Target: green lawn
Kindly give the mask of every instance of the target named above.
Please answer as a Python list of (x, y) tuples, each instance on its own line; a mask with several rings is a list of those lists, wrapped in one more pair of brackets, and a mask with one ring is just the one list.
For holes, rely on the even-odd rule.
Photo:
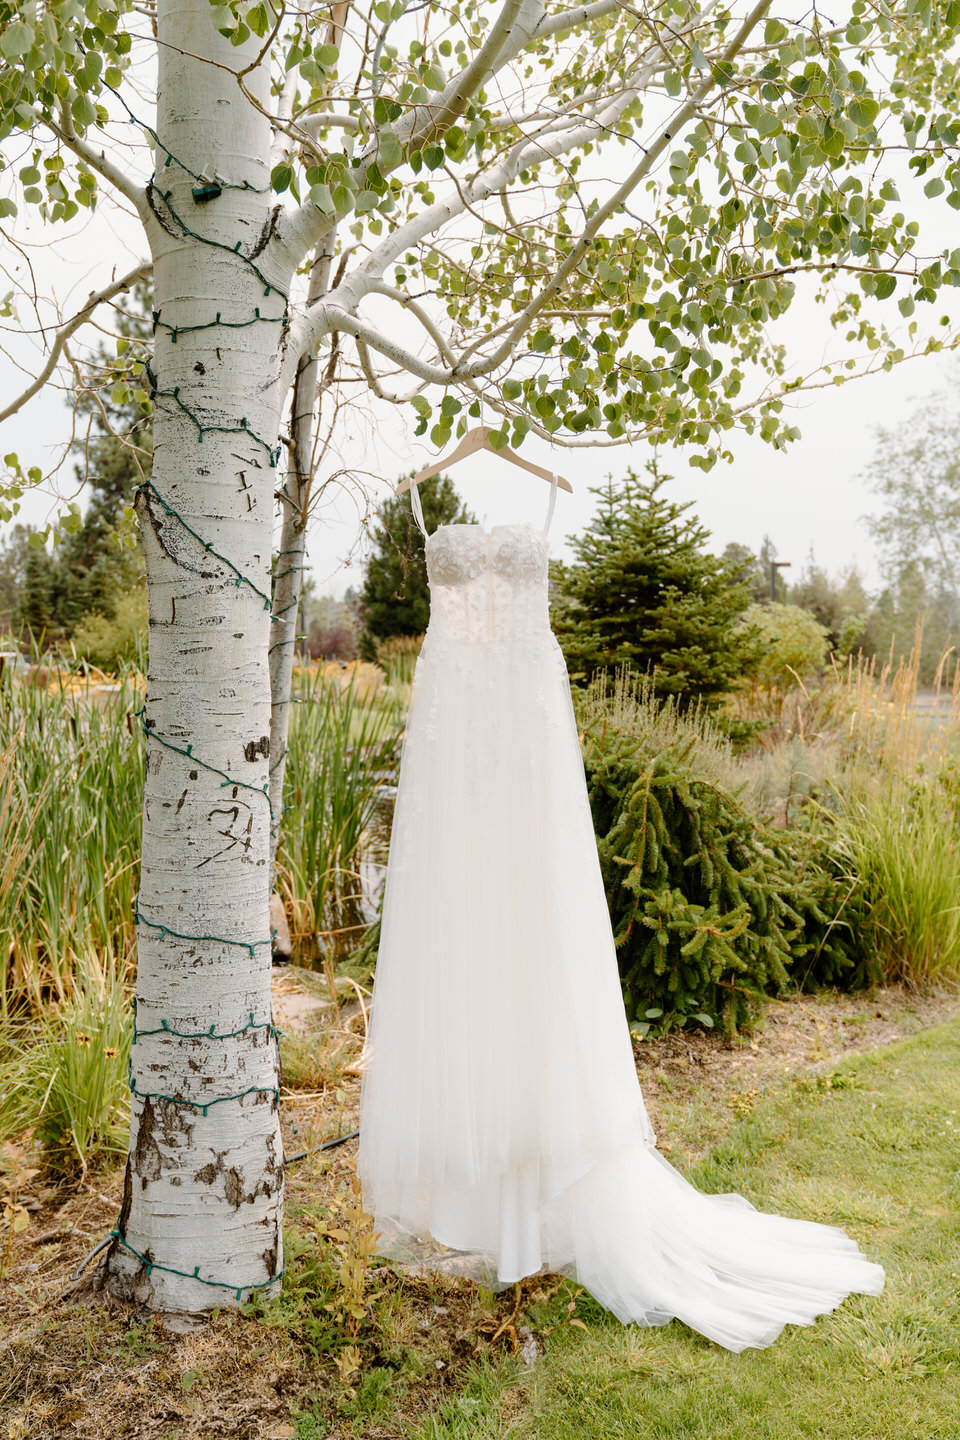
[(791, 1328), (768, 1350), (732, 1356), (675, 1322), (663, 1330), (624, 1328), (581, 1294), (576, 1311), (587, 1330), (563, 1324), (574, 1286), (530, 1316), (535, 1329), (558, 1326), (545, 1340), (546, 1353), (532, 1373), (521, 1373), (513, 1361), (477, 1369), (468, 1385), (429, 1420), (408, 1433), (410, 1440), (507, 1440), (507, 1436), (554, 1440), (809, 1440), (959, 1440), (960, 1419), (960, 1020), (843, 1065), (827, 1079), (795, 1083), (757, 1107), (690, 1175), (703, 1190), (738, 1190), (759, 1206), (845, 1227), (888, 1270), (883, 1298), (854, 1298), (810, 1328)]

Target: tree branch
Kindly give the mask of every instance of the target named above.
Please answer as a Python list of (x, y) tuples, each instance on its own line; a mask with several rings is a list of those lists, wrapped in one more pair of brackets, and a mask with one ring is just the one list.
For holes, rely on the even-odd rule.
[(621, 8), (620, 0), (595, 0), (595, 3), (577, 6), (543, 18), (536, 28), (536, 37), (541, 40), (599, 18)]
[(517, 54), (536, 29), (523, 12), (535, 13), (538, 23), (544, 12), (543, 0), (505, 0), (485, 40), (469, 64), (452, 80), (429, 107), (429, 115), (423, 123), (418, 122), (419, 107), (415, 107), (396, 127), (397, 138), (416, 149), (442, 135), (464, 111), (470, 100), (490, 76)]
[(76, 133), (71, 116), (61, 105), (60, 114), (60, 126), (48, 121), (55, 135), (80, 158), (105, 179), (134, 206), (141, 221), (149, 234), (155, 222), (147, 200), (145, 187), (137, 185), (132, 178), (102, 152), (98, 154), (94, 147)]
[[(464, 111), (470, 100), (490, 77), (513, 59), (534, 36), (548, 35), (571, 24), (582, 23), (615, 8), (616, 0), (600, 0), (599, 4), (582, 6), (564, 13), (564, 23), (558, 26), (553, 23), (561, 17), (545, 20), (543, 0), (505, 0), (483, 44), (473, 59), (445, 88), (429, 106), (417, 105), (397, 123), (392, 132), (405, 150), (421, 148), (428, 140), (439, 138)], [(309, 202), (281, 218), (276, 237), (276, 245), (285, 251), (294, 268), (335, 223)], [(340, 123), (329, 116), (328, 123)], [(421, 122), (418, 118), (422, 113), (427, 117)]]
[(152, 261), (145, 260), (121, 278), (99, 291), (91, 294), (83, 308), (70, 320), (58, 329), (46, 363), (38, 376), (13, 402), (0, 412), (0, 422), (18, 412), (26, 402), (47, 384), (69, 339), (92, 315), (97, 306), (128, 290), (139, 280), (145, 278), (152, 273)]

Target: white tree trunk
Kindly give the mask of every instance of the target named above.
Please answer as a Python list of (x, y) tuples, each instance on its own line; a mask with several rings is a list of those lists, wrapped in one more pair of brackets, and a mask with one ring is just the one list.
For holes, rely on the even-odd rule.
[[(253, 1286), (269, 1285), (281, 1272), (282, 1145), (279, 1126), (277, 1044), (271, 1021), (269, 732), (270, 557), (279, 403), (276, 372), (285, 327), (285, 276), (271, 276), (263, 251), (272, 225), (268, 122), (243, 95), (234, 74), (255, 59), (260, 41), (234, 48), (214, 30), (210, 0), (160, 0), (158, 134), (175, 159), (159, 153), (150, 206), (164, 228), (154, 246), (156, 328), (153, 481), (138, 499), (150, 598), (150, 666), (144, 713), (147, 747), (135, 1042), (131, 1062), (131, 1146), (117, 1237), (107, 1260), (109, 1288), (155, 1308), (199, 1310), (249, 1298)], [(267, 106), (268, 77), (261, 68), (244, 76), (244, 84)], [(217, 175), (223, 191), (213, 199), (194, 198), (194, 188)]]

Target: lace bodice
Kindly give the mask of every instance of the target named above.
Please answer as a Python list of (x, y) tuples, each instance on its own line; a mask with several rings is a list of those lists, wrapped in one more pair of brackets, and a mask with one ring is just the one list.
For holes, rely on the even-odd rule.
[(426, 540), (426, 561), (431, 594), (430, 639), (435, 643), (438, 639), (466, 643), (541, 641), (550, 635), (547, 599), (548, 546), (544, 532), (528, 524), (499, 525), (488, 532), (478, 525), (460, 524), (440, 527)]

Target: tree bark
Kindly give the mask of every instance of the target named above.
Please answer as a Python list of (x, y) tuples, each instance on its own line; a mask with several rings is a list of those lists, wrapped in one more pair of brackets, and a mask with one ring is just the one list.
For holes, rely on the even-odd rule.
[[(159, 84), (157, 130), (161, 143), (149, 203), (162, 228), (155, 243), (154, 475), (137, 500), (149, 581), (150, 664), (143, 719), (147, 747), (135, 1034), (131, 1062), (131, 1145), (117, 1234), (107, 1260), (108, 1288), (156, 1309), (200, 1310), (249, 1298), (254, 1287), (269, 1286), (281, 1274), (282, 1144), (279, 1125), (278, 1046), (271, 1020), (269, 734), (270, 565), (279, 401), (276, 372), (286, 330), (286, 276), (271, 274), (266, 245), (272, 228), (269, 122), (243, 96), (234, 74), (256, 59), (258, 40), (234, 47), (215, 31), (209, 0), (159, 0)], [(268, 76), (263, 66), (245, 75), (245, 84), (268, 106)]]
[[(308, 351), (300, 356), (293, 388), (291, 407), (291, 450), (285, 481), (281, 491), (281, 532), (273, 599), (274, 631), (270, 646), (271, 716), (270, 749), (270, 798), (274, 819), (271, 831), (271, 885), (274, 879), (290, 721), (292, 679), (305, 553), (306, 525), (313, 474), (313, 449), (318, 418), (318, 388), (319, 364), (316, 355)], [(321, 242), (311, 270), (307, 301), (308, 307), (327, 292), (335, 240), (335, 230)]]

